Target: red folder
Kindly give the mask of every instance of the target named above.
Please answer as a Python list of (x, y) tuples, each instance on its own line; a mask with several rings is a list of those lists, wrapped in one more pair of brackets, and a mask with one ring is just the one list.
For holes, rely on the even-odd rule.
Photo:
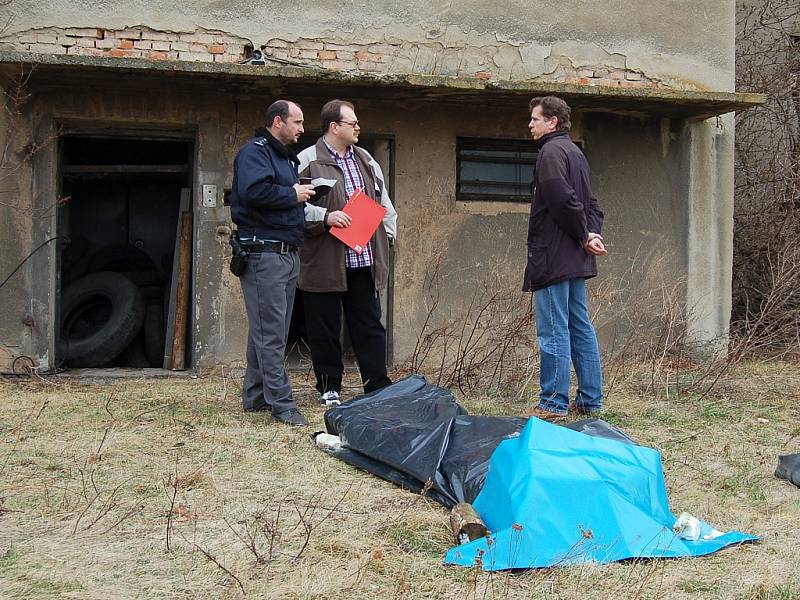
[(358, 189), (351, 196), (342, 210), (350, 216), (352, 222), (347, 228), (331, 227), (330, 233), (349, 247), (358, 254), (362, 253), (373, 235), (379, 226), (386, 212), (385, 208), (365, 194), (363, 189)]

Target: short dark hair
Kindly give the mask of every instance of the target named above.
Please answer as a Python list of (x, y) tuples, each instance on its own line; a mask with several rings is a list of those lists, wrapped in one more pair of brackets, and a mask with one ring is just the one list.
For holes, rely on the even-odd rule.
[(335, 99), (328, 102), (322, 107), (321, 116), (322, 132), (325, 133), (327, 132), (331, 123), (339, 121), (341, 118), (341, 108), (344, 106), (354, 110), (354, 105), (346, 100)]
[(543, 97), (534, 97), (529, 104), (529, 110), (532, 111), (536, 106), (540, 106), (543, 114), (545, 118), (549, 119), (555, 116), (559, 120), (555, 129), (560, 130), (569, 131), (571, 127), (571, 110), (568, 104), (561, 98), (554, 96), (547, 96)]
[(277, 100), (270, 105), (266, 110), (265, 115), (265, 124), (267, 128), (271, 127), (276, 116), (280, 117), (284, 121), (288, 120), (291, 105), (293, 104), (300, 108), (299, 104), (285, 100)]

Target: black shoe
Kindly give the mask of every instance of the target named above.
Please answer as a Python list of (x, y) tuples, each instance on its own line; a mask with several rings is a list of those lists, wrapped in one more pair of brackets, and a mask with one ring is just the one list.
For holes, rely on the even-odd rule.
[(277, 413), (273, 413), (273, 417), (275, 420), (291, 426), (307, 426), (308, 422), (298, 409), (288, 409)]

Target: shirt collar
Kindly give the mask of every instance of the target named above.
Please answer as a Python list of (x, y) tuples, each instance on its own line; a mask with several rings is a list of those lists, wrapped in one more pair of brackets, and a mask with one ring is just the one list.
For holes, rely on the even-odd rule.
[(322, 139), (324, 143), (331, 155), (334, 159), (339, 158), (351, 158), (353, 155), (353, 149), (352, 145), (348, 145), (348, 146), (343, 156), (340, 156), (336, 150), (328, 143), (323, 135)]

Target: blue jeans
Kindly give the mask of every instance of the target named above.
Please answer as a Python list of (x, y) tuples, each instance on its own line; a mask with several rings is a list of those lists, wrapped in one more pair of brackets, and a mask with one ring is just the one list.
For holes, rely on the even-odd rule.
[(576, 408), (592, 413), (601, 409), (603, 399), (601, 366), (596, 334), (589, 316), (586, 282), (584, 278), (574, 278), (534, 291), (537, 334), (541, 360), (540, 385), (541, 389), (539, 407), (550, 412), (566, 414), (569, 406), (570, 364), (574, 365), (577, 378)]

